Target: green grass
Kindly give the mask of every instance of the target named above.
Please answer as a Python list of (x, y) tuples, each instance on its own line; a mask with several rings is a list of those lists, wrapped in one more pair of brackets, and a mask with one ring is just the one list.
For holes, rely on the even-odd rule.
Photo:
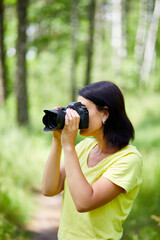
[[(58, 80), (60, 76), (57, 75), (57, 79), (55, 79), (52, 89), (48, 81), (42, 88), (39, 83), (34, 81), (35, 75), (30, 72), (30, 77), (33, 81), (30, 80), (29, 86), (30, 108), (30, 125), (28, 128), (22, 127), (18, 127), (16, 123), (15, 108), (15, 103), (13, 94), (8, 100), (4, 108), (0, 108), (0, 140), (1, 138), (0, 165), (1, 172), (0, 185), (0, 239), (10, 240), (13, 239), (20, 240), (27, 239), (26, 233), (22, 230), (24, 225), (30, 220), (31, 214), (35, 208), (32, 190), (36, 184), (40, 189), (41, 181), (44, 165), (50, 149), (51, 139), (51, 134), (43, 132), (42, 115), (43, 117), (43, 109), (52, 107), (56, 105), (66, 106), (69, 101), (69, 97), (66, 93), (66, 89), (69, 89), (66, 82), (64, 85)], [(136, 132), (135, 144), (143, 156), (144, 166), (143, 182), (141, 186), (139, 194), (136, 200), (130, 215), (124, 225), (124, 233), (123, 240), (158, 240), (160, 235), (160, 228), (155, 220), (150, 217), (153, 215), (160, 216), (160, 210), (159, 206), (160, 200), (160, 160), (160, 98), (159, 93), (141, 91), (135, 92), (125, 92), (126, 106), (127, 112), (135, 127)], [(82, 138), (78, 136), (76, 143)], [(65, 70), (63, 70), (62, 79), (65, 74)], [(33, 94), (37, 90), (37, 94)]]

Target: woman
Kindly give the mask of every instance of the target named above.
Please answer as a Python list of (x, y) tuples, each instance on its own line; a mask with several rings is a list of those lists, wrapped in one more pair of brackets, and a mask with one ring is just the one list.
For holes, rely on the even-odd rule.
[[(81, 129), (79, 133), (87, 138), (75, 146), (75, 141), (78, 131), (80, 118), (77, 112), (71, 109), (67, 109), (67, 113), (65, 117), (65, 128), (61, 131), (53, 131), (53, 138), (51, 151), (44, 171), (42, 186), (42, 193), (47, 196), (52, 196), (57, 194), (64, 190), (61, 220), (58, 235), (58, 240), (117, 240), (121, 238), (123, 232), (122, 225), (132, 208), (133, 202), (137, 195), (142, 179), (142, 163), (141, 156), (134, 146), (129, 145), (129, 141), (134, 138), (134, 130), (132, 125), (126, 114), (125, 109), (123, 96), (120, 90), (113, 82), (103, 81), (88, 85), (79, 91), (78, 101), (85, 105), (89, 112), (89, 127), (86, 129)], [(64, 165), (60, 166), (60, 162), (62, 147), (64, 154)]]

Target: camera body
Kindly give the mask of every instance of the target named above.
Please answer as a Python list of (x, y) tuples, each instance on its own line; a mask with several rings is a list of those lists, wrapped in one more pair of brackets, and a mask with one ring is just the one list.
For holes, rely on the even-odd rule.
[(80, 118), (79, 129), (83, 129), (88, 128), (89, 120), (89, 114), (87, 109), (85, 105), (84, 105), (79, 102), (72, 102), (66, 107), (62, 107), (58, 110), (44, 110), (45, 114), (42, 120), (45, 126), (44, 131), (51, 131), (56, 130), (63, 129), (63, 128), (65, 124), (65, 120), (66, 110), (67, 108), (71, 108), (75, 110), (79, 114)]

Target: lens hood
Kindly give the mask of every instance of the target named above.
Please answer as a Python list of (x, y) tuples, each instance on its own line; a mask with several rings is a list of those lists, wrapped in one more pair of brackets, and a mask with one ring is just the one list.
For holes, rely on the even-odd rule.
[(42, 120), (45, 126), (44, 129), (44, 131), (50, 131), (61, 129), (64, 127), (65, 119), (65, 113), (63, 111), (57, 110), (44, 110), (45, 114)]

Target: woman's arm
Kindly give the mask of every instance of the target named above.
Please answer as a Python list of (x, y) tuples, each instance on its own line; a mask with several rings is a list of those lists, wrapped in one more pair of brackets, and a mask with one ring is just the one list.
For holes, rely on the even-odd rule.
[(117, 185), (116, 185), (106, 178), (102, 177), (98, 180), (91, 186), (87, 181), (81, 169), (74, 145), (79, 125), (79, 116), (75, 111), (69, 110), (67, 115), (64, 129), (62, 132), (62, 144), (64, 152), (64, 162), (66, 177), (71, 194), (76, 207), (78, 212), (86, 212), (97, 208), (109, 202), (119, 195), (121, 193), (125, 190)]
[(66, 176), (70, 191), (76, 207), (77, 211), (81, 212), (85, 212), (90, 211), (99, 207), (111, 201), (121, 193), (124, 192), (124, 189), (117, 185), (116, 185), (106, 178), (102, 177), (93, 184), (92, 186), (88, 183), (81, 170), (75, 149), (73, 148), (69, 149), (69, 148), (64, 151), (64, 155)]
[(54, 131), (53, 133), (53, 137), (51, 150), (44, 170), (42, 182), (42, 191), (43, 195), (47, 196), (51, 196), (55, 195), (59, 193), (63, 190), (64, 185), (65, 173), (64, 166), (60, 167), (60, 160), (62, 148), (61, 143), (61, 133), (57, 131)]

